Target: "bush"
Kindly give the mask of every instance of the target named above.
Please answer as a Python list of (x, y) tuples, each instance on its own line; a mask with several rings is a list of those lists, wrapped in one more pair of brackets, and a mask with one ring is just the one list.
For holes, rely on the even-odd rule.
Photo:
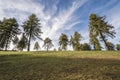
[(117, 44), (116, 47), (117, 50), (120, 50), (120, 44)]

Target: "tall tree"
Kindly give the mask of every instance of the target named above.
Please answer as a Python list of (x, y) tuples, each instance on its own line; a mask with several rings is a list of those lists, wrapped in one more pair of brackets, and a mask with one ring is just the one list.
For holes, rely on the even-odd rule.
[(99, 40), (103, 41), (105, 45), (107, 50), (109, 50), (109, 46), (107, 44), (108, 39), (107, 38), (109, 37), (114, 38), (115, 36), (115, 31), (113, 30), (114, 28), (112, 25), (108, 24), (109, 23), (105, 21), (106, 17), (104, 16), (100, 17), (102, 16), (98, 16), (95, 14), (91, 14), (90, 17), (90, 22), (89, 29), (90, 33), (89, 37), (90, 35), (90, 40), (91, 44), (93, 44), (96, 49), (95, 44), (98, 44), (99, 49), (100, 48), (99, 50), (101, 50), (101, 48), (102, 48), (99, 42)]
[(29, 16), (28, 20), (24, 22), (22, 27), (23, 27), (26, 37), (27, 35), (28, 43), (27, 47), (28, 45), (27, 50), (28, 51), (30, 51), (30, 44), (32, 39), (37, 39), (35, 38), (41, 39), (40, 34), (41, 36), (42, 31), (41, 33), (41, 27), (39, 21), (39, 19), (35, 16), (37, 15), (33, 14)]
[(23, 49), (27, 47), (27, 42), (28, 42), (26, 37), (24, 33), (23, 33), (21, 38), (19, 42), (18, 41), (17, 49), (21, 51), (23, 51)]
[(80, 34), (77, 32), (75, 32), (73, 36), (73, 38), (71, 35), (70, 44), (71, 46), (72, 44), (73, 49), (76, 51), (80, 50), (80, 42), (82, 38), (81, 34)]
[(3, 35), (2, 24), (1, 20), (0, 22), (0, 49), (1, 51), (3, 47), (2, 43), (3, 45), (2, 41), (3, 37), (2, 38)]
[(95, 14), (91, 14), (89, 18), (90, 18), (89, 21), (90, 19), (89, 28), (90, 33), (89, 31), (90, 42), (93, 46), (95, 50), (101, 50), (101, 46), (97, 37), (98, 36), (98, 32), (96, 28), (97, 28), (96, 25), (96, 20), (97, 22), (96, 15)]
[(40, 48), (39, 43), (37, 42), (35, 42), (34, 49), (38, 51)]
[(3, 47), (2, 42), (3, 31), (2, 28), (2, 22), (0, 20), (0, 49), (1, 51)]
[(6, 48), (4, 49), (7, 50), (10, 44), (15, 37), (19, 34), (20, 34), (20, 31), (19, 26), (16, 19), (15, 18), (11, 18), (7, 19), (5, 17), (1, 23), (0, 28), (1, 33), (0, 31), (0, 36), (1, 34), (0, 38), (1, 36), (0, 43), (1, 46), (0, 47), (2, 48)]
[(67, 46), (69, 41), (67, 35), (62, 33), (60, 37), (59, 36), (59, 40), (60, 48), (63, 50), (67, 50)]
[(53, 47), (52, 40), (49, 38), (45, 38), (43, 46), (47, 51), (51, 48)]

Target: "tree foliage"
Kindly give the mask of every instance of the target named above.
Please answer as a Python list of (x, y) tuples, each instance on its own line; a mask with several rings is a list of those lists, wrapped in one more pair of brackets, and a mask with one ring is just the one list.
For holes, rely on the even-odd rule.
[(65, 50), (67, 50), (67, 46), (69, 41), (67, 35), (62, 33), (59, 38), (60, 49)]
[(15, 37), (12, 42), (13, 42), (14, 47), (13, 50), (16, 50), (19, 40), (19, 39), (16, 35)]
[(80, 42), (82, 38), (81, 34), (80, 34), (77, 32), (75, 32), (73, 36), (71, 36), (70, 42), (70, 46), (71, 44), (75, 52), (76, 51), (80, 50)]
[(91, 50), (91, 46), (87, 43), (83, 43), (85, 44), (81, 44), (81, 50), (86, 51)]
[(117, 50), (120, 51), (120, 44), (117, 44), (116, 47)]
[(41, 31), (41, 27), (39, 21), (39, 19), (35, 16), (37, 15), (33, 14), (29, 16), (28, 20), (24, 22), (22, 26), (24, 30), (26, 36), (28, 40), (28, 45), (27, 43), (28, 48), (27, 46), (27, 51), (30, 51), (30, 45), (32, 38), (33, 40), (37, 38), (40, 39), (42, 38), (40, 36), (42, 32)]
[[(116, 33), (115, 34), (114, 27), (106, 21), (106, 17), (104, 16), (99, 16), (95, 14), (91, 14), (89, 17), (89, 30), (90, 44), (86, 43), (82, 44), (80, 43), (82, 39), (82, 37), (80, 33), (76, 32), (71, 36), (70, 40), (69, 40), (67, 35), (62, 33), (59, 38), (59, 42), (60, 46), (58, 49), (59, 51), (66, 50), (69, 43), (72, 46), (74, 51), (85, 50), (91, 50), (91, 43), (94, 48), (94, 50), (102, 50), (102, 48), (101, 43), (103, 42), (105, 46), (106, 50), (113, 50), (115, 49), (115, 45), (107, 40), (109, 39), (107, 38), (114, 38)], [(9, 47), (12, 42), (14, 46), (15, 45), (13, 49), (19, 48), (18, 49), (22, 51), (23, 51), (23, 49), (27, 48), (27, 51), (30, 51), (30, 47), (32, 39), (33, 40), (38, 39), (42, 40), (41, 35), (42, 33), (41, 28), (41, 24), (39, 20), (35, 14), (31, 14), (25, 22), (24, 21), (22, 26), (23, 30), (22, 36), (19, 41), (18, 35), (21, 34), (21, 30), (19, 28), (19, 24), (18, 24), (16, 19), (14, 18), (5, 18), (2, 20), (0, 20), (0, 50), (7, 50)], [(44, 46), (46, 50), (47, 48), (47, 51), (53, 46), (52, 41), (50, 38), (45, 38), (43, 48)], [(40, 47), (37, 41), (34, 46), (34, 49), (38, 50)], [(118, 50), (120, 50), (120, 46), (118, 43), (116, 46), (117, 51)]]
[(90, 40), (91, 44), (94, 46), (95, 50), (101, 50), (102, 47), (101, 46), (99, 41), (103, 41), (105, 45), (107, 50), (109, 50), (109, 45), (107, 45), (108, 39), (107, 38), (109, 37), (114, 38), (115, 36), (115, 31), (113, 30), (114, 28), (112, 25), (108, 24), (109, 23), (105, 21), (106, 17), (104, 16), (102, 16), (102, 17), (95, 14), (91, 14), (89, 18), (90, 18), (89, 28), (90, 34), (89, 32)]
[(48, 51), (48, 50), (54, 46), (51, 39), (47, 37), (48, 38), (45, 38), (43, 47)]
[(26, 37), (24, 33), (23, 33), (21, 38), (19, 42), (18, 41), (17, 49), (21, 51), (23, 51), (23, 49), (27, 47), (27, 42), (28, 42)]
[(1, 49), (5, 48), (5, 50), (7, 50), (10, 44), (19, 33), (20, 35), (20, 31), (19, 26), (16, 19), (15, 18), (11, 18), (7, 19), (5, 17), (1, 23), (0, 21), (0, 48), (3, 48)]
[(107, 42), (108, 50), (115, 50), (115, 45), (113, 43), (109, 42)]
[(35, 41), (34, 50), (37, 50), (37, 52), (40, 48), (39, 44), (40, 43), (36, 42)]

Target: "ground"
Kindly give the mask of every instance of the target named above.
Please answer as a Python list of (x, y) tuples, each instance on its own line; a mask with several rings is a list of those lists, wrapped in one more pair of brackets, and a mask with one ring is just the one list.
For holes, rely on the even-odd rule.
[(0, 52), (0, 80), (120, 80), (120, 52), (118, 51), (80, 51), (76, 52), (72, 51), (60, 52), (45, 52), (39, 51), (41, 52)]

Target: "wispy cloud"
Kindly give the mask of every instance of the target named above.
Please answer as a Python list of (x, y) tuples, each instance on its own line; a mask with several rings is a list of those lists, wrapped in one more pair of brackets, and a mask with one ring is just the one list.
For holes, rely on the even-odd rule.
[[(28, 16), (32, 13), (34, 13), (41, 19), (42, 25), (43, 26), (42, 29), (43, 31), (42, 38), (49, 37), (53, 39), (54, 40), (56, 40), (57, 39), (59, 34), (62, 32), (63, 28), (67, 30), (70, 29), (77, 24), (78, 24), (82, 21), (77, 21), (78, 18), (74, 15), (74, 12), (86, 2), (88, 0), (84, 0), (78, 1), (80, 0), (74, 0), (72, 1), (72, 5), (68, 8), (66, 8), (60, 9), (59, 13), (57, 13), (57, 12), (58, 8), (57, 5), (59, 2), (59, 0), (55, 1), (54, 2), (51, 6), (50, 8), (46, 9), (46, 6), (50, 6), (48, 4), (44, 4), (44, 5), (40, 3), (38, 3), (32, 0), (0, 0), (0, 15), (1, 15), (0, 19), (2, 19), (4, 17), (16, 17), (20, 24), (25, 20), (26, 20)], [(56, 16), (55, 13), (56, 13), (58, 14)], [(45, 2), (48, 3), (50, 2)], [(70, 22), (72, 23), (69, 23)]]
[[(109, 0), (108, 2), (107, 0), (104, 1), (101, 1), (102, 2), (105, 4), (103, 4), (95, 8), (93, 11), (97, 12), (97, 13), (101, 13), (102, 12), (103, 13), (103, 12), (106, 12), (106, 10), (109, 10), (110, 9), (110, 7), (112, 7), (115, 6), (118, 3), (118, 0)], [(97, 4), (99, 5), (99, 3), (100, 1), (99, 0)], [(104, 3), (105, 2), (105, 3)]]
[[(78, 24), (82, 21), (79, 20), (78, 22), (77, 20), (79, 18), (74, 15), (74, 12), (86, 2), (86, 0), (82, 1), (77, 1), (79, 0), (75, 1), (71, 4), (73, 5), (67, 9), (65, 7), (63, 10), (59, 11), (61, 13), (57, 13), (59, 14), (52, 19), (50, 19), (51, 25), (47, 25), (46, 29), (45, 27), (44, 29), (45, 33), (41, 36), (45, 37), (48, 36), (52, 38), (54, 41), (54, 39), (58, 39), (58, 37), (61, 33), (61, 31), (62, 33), (64, 29), (65, 30), (66, 28), (66, 30), (70, 29), (77, 24)], [(73, 23), (70, 23), (71, 22)], [(49, 26), (51, 27), (48, 27)]]
[[(82, 24), (83, 27), (80, 27), (81, 29), (84, 27), (87, 27), (86, 30), (81, 30), (80, 34), (85, 34), (83, 35), (84, 39), (83, 42), (87, 42), (89, 41), (88, 26), (85, 25), (88, 25), (88, 18), (85, 16), (89, 16), (89, 12), (94, 12), (102, 15), (106, 15), (107, 16), (107, 20), (114, 26), (117, 32), (117, 36), (119, 35), (118, 33), (120, 29), (120, 22), (119, 24), (120, 18), (117, 16), (120, 16), (120, 11), (119, 9), (120, 5), (120, 1), (118, 0), (108, 0), (106, 3), (106, 0), (94, 0), (92, 1), (94, 2), (92, 3), (90, 3), (92, 0), (68, 0), (69, 1), (70, 5), (67, 7), (63, 7), (61, 3), (59, 3), (63, 0), (0, 0), (0, 20), (4, 18), (2, 17), (13, 17), (17, 18), (18, 21), (20, 25), (21, 25), (23, 21), (27, 19), (27, 18), (30, 14), (35, 13), (41, 21), (43, 27), (42, 28), (43, 33), (41, 36), (43, 39), (47, 37), (49, 37), (54, 41), (55, 47), (58, 45), (58, 42), (55, 42), (58, 40), (59, 36), (62, 32), (68, 31), (74, 28), (76, 25), (81, 24)], [(105, 1), (106, 4), (105, 5), (99, 4), (99, 2), (102, 2)], [(91, 4), (97, 4), (93, 1), (97, 1), (98, 1), (97, 5), (91, 5)], [(87, 5), (85, 4), (88, 3), (90, 4), (90, 5)], [(60, 4), (61, 4), (61, 6), (57, 6)], [(78, 12), (78, 14), (74, 14), (77, 12)], [(83, 15), (84, 16), (86, 17), (84, 19)], [(68, 3), (64, 4), (67, 5)], [(68, 33), (69, 35), (69, 32), (65, 32)], [(87, 7), (82, 7), (85, 6)], [(83, 13), (86, 12), (85, 14)], [(81, 19), (82, 16), (83, 18)], [(94, 8), (92, 7), (94, 6)], [(81, 10), (81, 14), (80, 12)], [(87, 23), (86, 21), (87, 19)], [(86, 31), (86, 35), (85, 33)], [(60, 7), (62, 8), (59, 8)]]
[[(61, 29), (61, 31), (63, 27), (68, 27), (66, 29), (72, 28), (74, 25), (79, 23), (81, 23), (77, 21), (76, 23), (74, 20), (75, 19), (76, 19), (78, 18), (74, 18), (77, 16), (74, 17), (74, 12), (81, 6), (85, 3), (85, 0), (83, 1), (75, 1), (73, 2), (71, 7), (67, 9), (62, 9), (64, 10), (58, 11), (61, 13), (57, 13), (59, 14), (52, 19), (51, 20), (50, 22), (53, 24), (49, 26), (52, 28), (50, 28), (49, 33), (48, 35), (51, 36), (55, 35), (57, 31)], [(64, 24), (69, 24), (67, 26)], [(71, 23), (68, 22), (72, 22), (72, 26)], [(72, 21), (73, 20), (73, 23)]]

